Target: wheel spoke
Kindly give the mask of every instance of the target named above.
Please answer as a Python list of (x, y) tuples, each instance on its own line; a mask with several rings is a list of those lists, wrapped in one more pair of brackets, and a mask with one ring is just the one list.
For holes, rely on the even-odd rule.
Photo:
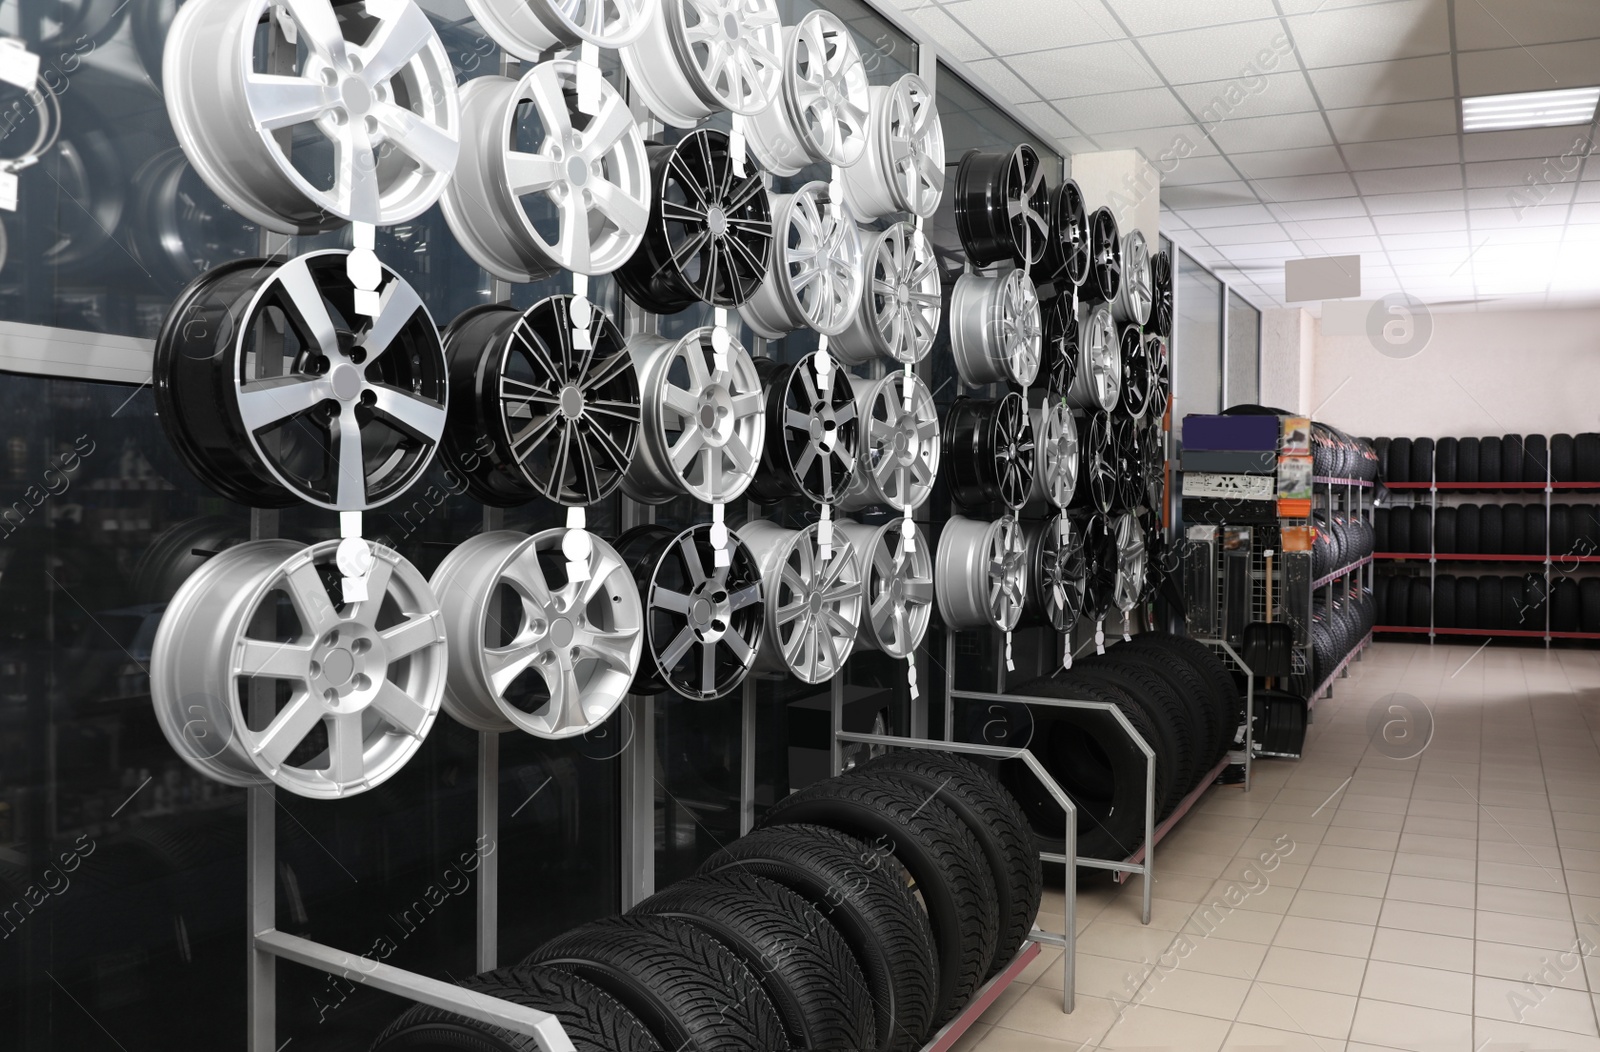
[(237, 395), (237, 404), (242, 422), (247, 431), (253, 433), (313, 408), (334, 396), (326, 381), (321, 378), (308, 378), (295, 376), (253, 382)]
[(257, 73), (251, 72), (245, 76), (245, 93), (251, 116), (262, 130), (276, 130), (314, 120), (327, 110), (330, 103), (324, 86), (301, 77)]
[(503, 696), (515, 681), (534, 661), (539, 648), (529, 645), (504, 648), (484, 648), (483, 659), (485, 672), (496, 693)]
[(384, 104), (373, 107), (373, 115), (388, 133), (388, 141), (430, 172), (451, 172), (459, 155), (459, 142), (450, 132), (418, 115), (391, 104)]
[(282, 643), (246, 638), (238, 654), (236, 671), (237, 675), (306, 681), (310, 678), (311, 647), (292, 643)]
[(365, 748), (363, 719), (361, 714), (355, 712), (331, 717), (328, 721), (329, 746), (327, 776), (344, 785), (362, 781), (365, 773)]
[(666, 670), (672, 670), (679, 664), (697, 640), (696, 633), (686, 624), (669, 646), (659, 655), (659, 664)]
[(376, 224), (381, 222), (381, 190), (377, 175), (377, 160), (364, 121), (352, 121), (341, 129), (335, 141), (336, 169), (334, 195), (342, 213), (357, 222)]
[(305, 633), (309, 635), (320, 635), (339, 621), (338, 615), (315, 568), (308, 563), (297, 568), (286, 576), (285, 584), (293, 606)]
[(541, 154), (513, 151), (505, 155), (505, 166), (512, 194), (517, 197), (548, 190), (564, 179), (561, 163)]
[(347, 64), (347, 44), (340, 25), (328, 0), (279, 0), (279, 6), (286, 9), (296, 26), (299, 39), (313, 52), (342, 66)]
[(419, 439), (431, 444), (437, 442), (443, 433), (446, 415), (444, 407), (436, 403), (387, 386), (372, 385), (368, 389), (377, 397), (372, 407), (378, 415)]
[(369, 87), (375, 87), (389, 80), (436, 38), (431, 22), (418, 4), (407, 3), (401, 7), (399, 16), (382, 20), (373, 36), (365, 45), (355, 48), (364, 58), (364, 67), (359, 75)]
[(398, 687), (394, 683), (386, 681), (382, 684), (370, 707), (393, 726), (415, 738), (420, 738), (429, 721), (429, 710), (427, 706)]
[(307, 692), (299, 692), (254, 740), (250, 748), (254, 754), (273, 769), (281, 767), (290, 755), (305, 739), (323, 718), (323, 712)]
[(335, 454), (336, 504), (343, 510), (357, 510), (367, 502), (364, 454), (361, 429), (352, 404), (346, 404), (342, 409), (335, 429), (337, 449)]
[(603, 179), (595, 179), (586, 185), (593, 195), (595, 205), (621, 232), (630, 236), (639, 236), (644, 233), (649, 217), (648, 205), (633, 198), (619, 185)]
[(356, 345), (367, 351), (369, 357), (364, 367), (370, 367), (375, 360), (389, 350), (396, 339), (419, 313), (426, 309), (418, 293), (408, 282), (395, 278), (390, 280), (380, 296), (379, 311), (356, 341)]
[(441, 641), (443, 636), (436, 619), (430, 616), (412, 618), (395, 627), (385, 630), (381, 634), (391, 661), (398, 660)]

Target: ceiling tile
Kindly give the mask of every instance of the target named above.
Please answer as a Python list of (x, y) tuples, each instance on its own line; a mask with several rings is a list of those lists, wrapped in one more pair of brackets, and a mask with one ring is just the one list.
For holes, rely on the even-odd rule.
[(1002, 99), (1015, 103), (1038, 101), (1039, 97), (1035, 89), (1019, 77), (999, 59), (986, 59), (969, 63), (967, 67), (971, 74), (994, 91), (979, 94), (998, 93)]
[(1465, 208), (1464, 194), (1460, 191), (1439, 191), (1433, 192), (1368, 196), (1364, 199), (1368, 208), (1374, 215), (1418, 212), (1455, 210)]
[(1305, 148), (1256, 152), (1230, 152), (1229, 156), (1238, 170), (1248, 178), (1278, 178), (1292, 176), (1321, 174), (1345, 171), (1345, 165), (1336, 146), (1318, 146)]
[(1399, 58), (1448, 53), (1450, 48), (1447, 6), (1434, 0), (1397, 0), (1390, 3), (1347, 9), (1328, 7), (1311, 14), (1290, 17), (1288, 21), (1297, 49), (1306, 67), (1315, 67), (1384, 62)]
[[(1537, 188), (1545, 183), (1545, 174), (1542, 164), (1538, 160), (1522, 159), (1516, 160), (1470, 163), (1466, 165), (1467, 185), (1474, 187), (1502, 187), (1526, 190), (1528, 199), (1539, 199), (1543, 196)], [(1576, 183), (1576, 178), (1556, 179), (1549, 181), (1555, 184), (1570, 181)]]
[(1464, 182), (1459, 164), (1429, 167), (1419, 167), (1362, 171), (1355, 174), (1356, 183), (1363, 194), (1381, 194), (1460, 189)]
[(1457, 46), (1464, 51), (1548, 43), (1600, 36), (1600, 6), (1584, 0), (1574, 2), (1530, 3), (1525, 0), (1474, 0), (1457, 6), (1456, 17)]
[(1574, 199), (1581, 202), (1600, 202), (1600, 182), (1584, 182), (1577, 187)]
[(1321, 256), (1378, 252), (1382, 250), (1382, 240), (1374, 236), (1334, 237), (1310, 237), (1299, 234), (1299, 228), (1291, 224), (1286, 227), (1308, 256)]
[(1112, 131), (1135, 130), (1184, 124), (1191, 120), (1189, 113), (1169, 89), (1162, 87), (1062, 100), (1056, 104), (1073, 124), (1090, 136)]
[(1271, 211), (1279, 218), (1285, 220), (1307, 220), (1358, 217), (1368, 214), (1361, 201), (1353, 198), (1335, 199), (1275, 203), (1271, 207)]
[(1453, 100), (1430, 101), (1334, 110), (1328, 111), (1328, 120), (1339, 140), (1344, 143), (1454, 134), (1458, 124), (1457, 106)]
[(1562, 170), (1570, 171), (1579, 166), (1586, 154), (1593, 153), (1595, 149), (1584, 127), (1563, 127), (1463, 134), (1462, 138), (1466, 160), (1474, 161), (1526, 158), (1548, 159)]
[(1240, 117), (1315, 111), (1318, 107), (1303, 74), (1295, 70), (1261, 77), (1237, 78), (1178, 85), (1173, 89), (1205, 127)]
[(1183, 32), (1141, 37), (1139, 42), (1150, 59), (1170, 83), (1177, 84), (1255, 77), (1292, 66), (1282, 34), (1282, 24), (1275, 19), (1195, 29)]
[(1321, 113), (1307, 113), (1229, 120), (1214, 128), (1211, 138), (1225, 152), (1256, 152), (1270, 148), (1290, 149), (1331, 145), (1331, 139)]
[(917, 25), (922, 28), (935, 43), (963, 62), (992, 57), (991, 52), (952, 15), (972, 5), (966, 3), (951, 4), (929, 4), (911, 12), (911, 16)]
[(1235, 262), (1251, 260), (1280, 260), (1296, 257), (1299, 251), (1293, 242), (1286, 241), (1230, 246), (1224, 251), (1228, 259)]
[(1482, 234), (1492, 234), (1497, 230), (1518, 228), (1524, 226), (1563, 226), (1566, 222), (1568, 209), (1562, 208), (1525, 210), (1513, 208), (1471, 208), (1469, 216), (1475, 236)]
[(1320, 239), (1340, 237), (1370, 237), (1376, 233), (1372, 220), (1363, 216), (1346, 218), (1298, 221), (1290, 220), (1284, 221), (1283, 226), (1297, 239)]
[(1383, 237), (1383, 245), (1390, 253), (1402, 251), (1429, 248), (1446, 249), (1467, 249), (1470, 244), (1467, 231), (1439, 231), (1424, 233), (1388, 234)]
[(943, 7), (998, 55), (1017, 54), (1123, 38), (1124, 34), (1096, 0), (967, 0), (956, 5), (934, 4)]
[(1193, 185), (1162, 186), (1160, 200), (1164, 206), (1177, 209), (1204, 209), (1248, 204), (1253, 205), (1258, 204), (1260, 200), (1248, 183), (1237, 181)]
[(1259, 19), (1275, 19), (1277, 15), (1271, 0), (1207, 0), (1204, 4), (1188, 2), (1154, 3), (1149, 0), (1106, 0), (1107, 4), (1127, 27), (1130, 33), (1141, 35), (1161, 33)]
[(1452, 270), (1457, 267), (1462, 267), (1464, 273), (1470, 249), (1464, 244), (1458, 247), (1441, 249), (1427, 248), (1399, 249), (1387, 251), (1387, 255), (1391, 263), (1397, 266), (1410, 263), (1424, 264), (1437, 263)]
[(1164, 187), (1228, 181), (1237, 181), (1238, 173), (1228, 159), (1219, 155), (1211, 157), (1192, 156), (1180, 161), (1175, 160), (1167, 165), (1171, 170), (1162, 174), (1162, 183)]
[(1050, 134), (1063, 141), (1077, 136), (1081, 133), (1049, 102), (1025, 102), (1018, 106), (1019, 111)]
[(1244, 226), (1215, 228), (1205, 232), (1205, 240), (1212, 245), (1219, 247), (1266, 241), (1285, 241), (1289, 236), (1279, 224), (1259, 224)]
[(1352, 169), (1381, 169), (1458, 163), (1460, 159), (1459, 139), (1453, 135), (1442, 136), (1352, 143), (1343, 145), (1343, 154)]
[(1264, 200), (1275, 202), (1302, 200), (1324, 199), (1355, 194), (1355, 186), (1348, 174), (1342, 173), (1255, 180), (1254, 184)]
[(1490, 51), (1464, 52), (1458, 58), (1461, 92), (1467, 96), (1486, 95), (1589, 86), (1600, 80), (1600, 40), (1584, 40), (1567, 43), (1504, 48)]
[(1034, 86), (1043, 98), (1054, 99), (1157, 87), (1161, 86), (1161, 80), (1150, 66), (1129, 43), (1120, 40), (1009, 56), (1009, 62), (1016, 72)]
[(1183, 211), (1183, 217), (1190, 226), (1198, 230), (1205, 230), (1213, 227), (1261, 223), (1269, 223), (1275, 221), (1273, 215), (1263, 205), (1242, 205), (1229, 207), (1192, 209)]
[(1219, 151), (1211, 141), (1203, 137), (1193, 124), (1138, 130), (1102, 133), (1094, 137), (1102, 149), (1138, 149), (1161, 171), (1196, 157), (1217, 155)]
[[(1527, 224), (1521, 224), (1514, 227), (1501, 228), (1493, 231), (1492, 237), (1495, 244), (1558, 244), (1563, 240), (1564, 229), (1560, 226), (1542, 226)], [(1593, 276), (1589, 275), (1589, 282), (1593, 284)]]
[(1580, 184), (1570, 183), (1544, 187), (1539, 195), (1528, 194), (1517, 197), (1517, 189), (1505, 187), (1470, 188), (1467, 192), (1468, 208), (1498, 208), (1505, 207), (1521, 209), (1527, 212), (1554, 212), (1564, 215), (1566, 205), (1573, 201), (1575, 192)]
[(1460, 230), (1467, 230), (1467, 215), (1465, 211), (1374, 216), (1373, 223), (1383, 235)]
[(1309, 75), (1323, 106), (1330, 108), (1347, 108), (1367, 105), (1454, 98), (1455, 90), (1450, 55), (1441, 54), (1395, 61), (1311, 68)]

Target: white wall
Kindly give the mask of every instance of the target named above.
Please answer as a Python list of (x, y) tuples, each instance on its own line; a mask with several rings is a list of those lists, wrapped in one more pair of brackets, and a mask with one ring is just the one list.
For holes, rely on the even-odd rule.
[(1316, 318), (1301, 308), (1263, 310), (1261, 355), (1260, 404), (1281, 408), (1304, 414), (1310, 412), (1312, 403), (1314, 360), (1317, 342)]
[(1136, 228), (1143, 232), (1153, 254), (1157, 250), (1160, 221), (1160, 174), (1137, 150), (1070, 154), (1068, 164), (1070, 177), (1078, 183), (1089, 212), (1103, 205), (1111, 208), (1123, 235)]
[[(1600, 431), (1600, 309), (1433, 314), (1431, 339), (1421, 351), (1408, 358), (1381, 353), (1366, 334), (1330, 334), (1318, 323), (1309, 411), (1319, 419), (1358, 435), (1456, 437), (1534, 433), (1547, 434)], [(1264, 341), (1263, 381), (1273, 368), (1264, 361), (1269, 350)]]

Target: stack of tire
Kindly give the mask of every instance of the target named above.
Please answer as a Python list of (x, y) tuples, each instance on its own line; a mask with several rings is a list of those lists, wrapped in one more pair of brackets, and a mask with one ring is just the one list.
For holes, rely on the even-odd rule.
[(1510, 631), (1544, 632), (1546, 623), (1546, 602), (1550, 607), (1550, 628), (1555, 631), (1588, 631), (1580, 626), (1590, 623), (1600, 630), (1600, 579), (1587, 579), (1581, 583), (1562, 577), (1547, 587), (1543, 573), (1519, 575), (1460, 576), (1440, 573), (1431, 583), (1426, 577), (1397, 576), (1377, 579), (1377, 597), (1382, 625), (1394, 627), (1429, 628), (1435, 628), (1481, 630), (1487, 633)]
[(1381, 477), (1385, 482), (1412, 483), (1422, 482), (1494, 484), (1553, 481), (1558, 482), (1600, 482), (1600, 433), (1544, 435), (1536, 434), (1457, 438), (1405, 438), (1379, 439), (1373, 444), (1383, 451)]
[(1376, 480), (1379, 470), (1379, 458), (1371, 440), (1353, 437), (1338, 429), (1320, 422), (1312, 422), (1312, 449), (1314, 474), (1319, 477), (1365, 481)]
[(1312, 652), (1310, 683), (1304, 688), (1308, 693), (1326, 680), (1346, 657), (1369, 635), (1377, 623), (1377, 601), (1373, 591), (1364, 589), (1357, 594), (1334, 599), (1319, 598), (1313, 608), (1312, 622), (1309, 634)]
[[(580, 1052), (803, 1050), (913, 1052), (967, 1004), (985, 981), (1012, 961), (1033, 924), (1041, 898), (1041, 868), (1022, 809), (993, 775), (957, 757), (928, 751), (886, 755), (794, 793), (772, 809), (759, 829), (711, 857), (696, 876), (665, 889), (622, 916), (582, 925), (548, 942), (518, 965), (469, 979), (463, 986), (555, 1014)], [(373, 1052), (449, 1049), (477, 1052), (533, 1052), (534, 1041), (424, 1006), (414, 1006), (378, 1040)]]
[(1316, 517), (1312, 552), (1313, 576), (1318, 580), (1374, 554), (1375, 528), (1360, 516), (1353, 518), (1319, 512)]
[[(1105, 655), (1077, 662), (1072, 669), (1011, 688), (1015, 695), (1108, 702), (1116, 707), (1155, 753), (1155, 816), (1158, 821), (1170, 815), (1187, 794), (1201, 784), (1232, 745), (1243, 718), (1243, 689), (1226, 666), (1208, 647), (1187, 638), (1147, 632), (1110, 648)], [(1083, 857), (1120, 860), (1131, 856), (1143, 841), (1146, 777), (1145, 755), (1104, 711), (1031, 706), (1018, 702), (988, 707), (981, 730), (986, 743), (1030, 749), (1078, 807), (1076, 855)], [(1006, 764), (1000, 776), (1022, 804), (1039, 850), (1065, 854), (1063, 812), (1021, 765)]]
[(1548, 518), (1544, 504), (1480, 504), (1469, 502), (1453, 506), (1378, 509), (1375, 519), (1379, 551), (1426, 556), (1432, 552), (1439, 554), (1545, 556), (1547, 535), (1551, 557), (1600, 553), (1600, 513), (1594, 505), (1552, 505)]

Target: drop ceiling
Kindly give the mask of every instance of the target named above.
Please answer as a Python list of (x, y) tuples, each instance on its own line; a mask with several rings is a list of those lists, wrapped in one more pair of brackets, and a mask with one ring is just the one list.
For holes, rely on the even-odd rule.
[[(1361, 254), (1365, 299), (1403, 291), (1438, 309), (1515, 309), (1533, 306), (1600, 306), (1600, 158), (1586, 157), (1600, 130), (1591, 126), (1462, 134), (1460, 98), (1600, 84), (1600, 0), (890, 0), (925, 33), (1056, 138), (1067, 153), (1136, 148), (1162, 169), (1162, 229), (1259, 307), (1283, 306), (1285, 259)], [(1259, 56), (1276, 49), (1282, 55), (1268, 71)]]

